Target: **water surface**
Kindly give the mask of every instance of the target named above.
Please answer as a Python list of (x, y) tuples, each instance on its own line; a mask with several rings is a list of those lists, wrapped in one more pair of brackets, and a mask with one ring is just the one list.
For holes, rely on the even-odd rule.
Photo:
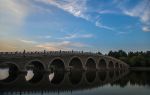
[(128, 71), (124, 70), (120, 71), (119, 70), (111, 71), (89, 71), (83, 72), (79, 71), (65, 72), (58, 72), (46, 73), (40, 74), (40, 77), (34, 71), (30, 70), (26, 73), (22, 73), (16, 74), (18, 75), (9, 72), (9, 69), (0, 69), (0, 95), (59, 95), (57, 94), (64, 95), (118, 95), (145, 95), (149, 95), (150, 91), (150, 71)]

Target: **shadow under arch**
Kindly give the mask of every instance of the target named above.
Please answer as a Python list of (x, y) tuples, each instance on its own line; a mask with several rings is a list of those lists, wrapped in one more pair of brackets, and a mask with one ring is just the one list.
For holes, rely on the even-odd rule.
[(3, 62), (5, 63), (0, 64), (4, 66), (3, 69), (8, 69), (8, 73), (7, 71), (8, 77), (4, 78), (6, 79), (0, 80), (1, 81), (5, 83), (8, 83), (13, 82), (17, 79), (20, 69), (19, 71), (19, 66), (13, 62)]
[(101, 70), (105, 70), (107, 67), (106, 68), (107, 65), (106, 61), (104, 59), (100, 59), (99, 63), (98, 64), (98, 65)]
[(63, 59), (59, 58), (55, 58), (50, 62), (50, 66), (49, 64), (48, 69), (49, 69), (53, 72), (54, 71), (64, 71), (65, 69), (65, 64)]
[(109, 61), (108, 68), (110, 69), (114, 69), (114, 63), (111, 61)]
[(96, 79), (96, 71), (86, 71), (86, 75), (85, 73), (86, 77), (86, 81), (89, 83), (93, 83)]
[(86, 66), (87, 70), (96, 70), (96, 63), (94, 59), (92, 58), (88, 58), (86, 62)]
[(30, 62), (26, 64), (25, 69), (28, 71), (29, 70), (33, 71), (34, 75), (30, 80), (27, 81), (31, 83), (36, 83), (41, 81), (43, 77), (45, 68), (45, 65), (43, 64), (44, 63), (38, 60), (34, 60), (30, 61)]
[(71, 59), (69, 63), (69, 66), (71, 66), (71, 69), (76, 70), (83, 70), (83, 64), (80, 58), (78, 57), (75, 57), (71, 58)]

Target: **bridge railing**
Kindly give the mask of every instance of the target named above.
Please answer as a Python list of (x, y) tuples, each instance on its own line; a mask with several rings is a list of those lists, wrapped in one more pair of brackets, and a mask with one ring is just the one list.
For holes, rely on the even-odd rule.
[(92, 55), (97, 55), (97, 53), (90, 52), (76, 51), (71, 50), (73, 51), (60, 51), (62, 50), (58, 51), (47, 51), (43, 50), (45, 51), (39, 51), (27, 52), (25, 51), (21, 52), (15, 51), (17, 52), (0, 52), (0, 57), (9, 57), (13, 56), (11, 57), (20, 56), (44, 56), (59, 55), (70, 54), (70, 55), (74, 54), (78, 54), (83, 55), (81, 54)]

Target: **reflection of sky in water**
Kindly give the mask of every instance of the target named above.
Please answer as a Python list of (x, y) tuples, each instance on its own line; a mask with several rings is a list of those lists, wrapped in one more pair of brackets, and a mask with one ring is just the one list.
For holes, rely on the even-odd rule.
[[(69, 93), (67, 94), (65, 93), (61, 94), (61, 95), (149, 95), (150, 91), (150, 89), (147, 89), (147, 88), (143, 86), (139, 86), (135, 85), (135, 86), (128, 84), (126, 87), (122, 88), (119, 86), (115, 86), (107, 85), (97, 88), (95, 88), (91, 90), (89, 89), (90, 90), (78, 91), (71, 93), (73, 94)], [(56, 95), (58, 94), (54, 94), (52, 95)], [(46, 95), (48, 95), (47, 93)]]
[(51, 82), (54, 77), (54, 72), (52, 73), (50, 73), (49, 78), (49, 79)]
[(3, 68), (5, 69), (0, 69), (0, 80), (3, 80), (9, 77), (9, 68)]
[[(149, 95), (150, 91), (150, 89), (144, 86), (140, 86), (134, 85), (135, 86), (128, 84), (126, 87), (122, 88), (119, 86), (111, 86), (110, 84), (106, 84), (108, 85), (105, 85), (101, 87), (90, 89), (85, 90), (81, 91), (83, 90), (76, 91), (70, 92), (72, 91), (67, 92), (49, 93), (42, 93), (44, 94), (40, 93), (32, 93), (26, 94), (28, 93), (22, 93), (21, 95), (145, 95)], [(6, 94), (9, 95), (20, 95), (19, 93), (18, 94), (16, 93), (12, 94)]]
[(34, 75), (33, 70), (29, 70), (28, 69), (27, 74), (25, 77), (26, 80), (28, 81), (32, 79)]

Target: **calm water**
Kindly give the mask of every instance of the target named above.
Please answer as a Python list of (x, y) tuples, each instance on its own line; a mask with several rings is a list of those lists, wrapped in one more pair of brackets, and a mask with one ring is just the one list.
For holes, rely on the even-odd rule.
[(9, 69), (5, 68), (6, 69), (0, 69), (0, 95), (59, 95), (57, 94), (64, 95), (114, 95), (118, 94), (119, 95), (149, 95), (150, 91), (150, 71), (124, 71), (126, 70), (118, 71), (87, 71), (89, 72), (74, 71), (65, 73), (63, 72), (43, 73), (35, 72), (31, 70), (30, 70), (26, 73), (15, 72), (15, 73), (10, 72)]

